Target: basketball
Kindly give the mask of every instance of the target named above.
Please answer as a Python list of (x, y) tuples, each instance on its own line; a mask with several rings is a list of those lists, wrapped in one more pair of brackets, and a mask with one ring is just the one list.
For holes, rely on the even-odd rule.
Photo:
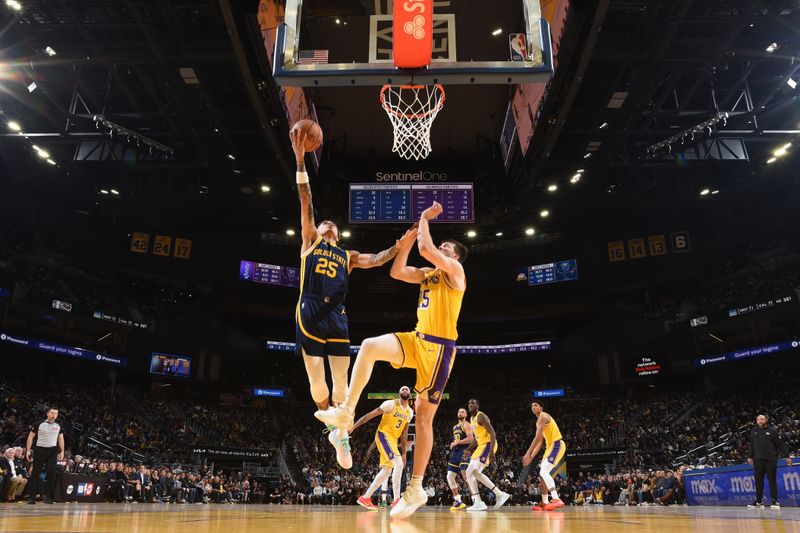
[(307, 135), (304, 147), (306, 152), (312, 152), (319, 148), (323, 142), (323, 133), (321, 127), (315, 122), (309, 119), (304, 119), (295, 123), (292, 128), (293, 131), (299, 129), (301, 133)]

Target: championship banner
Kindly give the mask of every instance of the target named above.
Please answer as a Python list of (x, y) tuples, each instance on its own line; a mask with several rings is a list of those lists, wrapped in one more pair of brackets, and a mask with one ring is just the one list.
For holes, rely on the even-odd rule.
[[(684, 483), (688, 505), (743, 506), (755, 501), (755, 480), (752, 466), (744, 464), (726, 467), (697, 470), (687, 470), (684, 474)], [(778, 500), (782, 506), (793, 507), (800, 507), (800, 466), (788, 467), (784, 461), (780, 461), (777, 471)], [(774, 498), (770, 493), (769, 486), (765, 478), (764, 501), (769, 502)]]

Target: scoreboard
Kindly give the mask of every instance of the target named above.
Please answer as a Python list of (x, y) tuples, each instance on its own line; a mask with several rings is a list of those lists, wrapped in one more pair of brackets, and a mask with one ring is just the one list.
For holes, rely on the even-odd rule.
[(436, 200), (443, 206), (443, 213), (433, 222), (474, 223), (474, 198), (473, 185), (469, 183), (429, 184), (370, 184), (350, 184), (350, 200), (349, 223), (410, 223), (419, 219), (422, 212)]
[(300, 283), (298, 268), (274, 265), (242, 260), (240, 263), (240, 268), (239, 279), (245, 281), (264, 284), (277, 285), (292, 287), (299, 287)]
[(572, 260), (560, 261), (527, 267), (527, 274), (528, 282), (529, 286), (576, 280), (578, 279), (577, 260)]

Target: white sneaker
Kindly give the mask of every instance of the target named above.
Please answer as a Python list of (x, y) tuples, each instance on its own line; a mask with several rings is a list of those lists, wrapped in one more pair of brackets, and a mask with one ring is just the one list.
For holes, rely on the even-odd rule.
[(423, 488), (421, 487), (414, 487), (409, 485), (406, 490), (402, 495), (402, 497), (390, 511), (390, 516), (393, 518), (405, 518), (411, 515), (420, 507), (426, 504), (428, 497)]
[(473, 503), (473, 505), (466, 509), (467, 512), (484, 511), (488, 509), (487, 505), (482, 501), (478, 501)]
[(344, 430), (348, 430), (353, 426), (354, 416), (348, 412), (344, 406), (340, 406), (335, 408), (329, 408), (325, 410), (319, 410), (315, 412), (315, 417), (327, 425), (332, 425)]
[(349, 441), (350, 437), (346, 432), (333, 426), (328, 427), (329, 433), (328, 438), (329, 442), (333, 445), (336, 451), (337, 461), (340, 466), (344, 469), (348, 469), (352, 468), (353, 463)]
[(508, 501), (511, 496), (510, 494), (501, 491), (501, 495), (496, 497), (496, 502), (493, 508), (497, 509), (501, 507)]

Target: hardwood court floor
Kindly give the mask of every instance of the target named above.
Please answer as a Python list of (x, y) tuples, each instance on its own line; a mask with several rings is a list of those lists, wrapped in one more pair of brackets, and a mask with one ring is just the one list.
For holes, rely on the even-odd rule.
[(722, 532), (727, 533), (800, 533), (800, 508), (786, 508), (779, 511), (724, 507), (657, 507), (637, 508), (615, 507), (574, 507), (547, 513), (532, 512), (526, 507), (511, 507), (480, 513), (452, 513), (446, 508), (425, 508), (406, 520), (391, 520), (387, 510), (369, 512), (358, 507), (241, 505), (56, 504), (52, 506), (39, 504), (34, 507), (16, 504), (2, 504), (0, 508), (0, 532), (34, 532), (131, 533), (163, 531), (170, 533), (230, 533), (248, 531), (290, 533), (347, 533), (356, 531), (367, 533), (413, 533), (430, 532), (483, 533), (495, 532), (590, 533), (619, 533), (624, 530), (642, 533)]

